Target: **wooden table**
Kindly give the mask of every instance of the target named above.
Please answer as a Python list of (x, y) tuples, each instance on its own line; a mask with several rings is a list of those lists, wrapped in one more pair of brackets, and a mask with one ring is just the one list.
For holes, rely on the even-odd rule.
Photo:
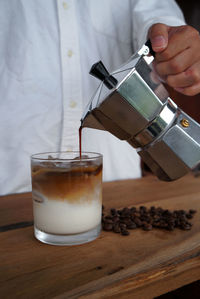
[(136, 180), (132, 180), (104, 183), (103, 197), (105, 208), (146, 205), (148, 207), (152, 205), (170, 209), (186, 209), (195, 208), (197, 212), (192, 220), (193, 224), (192, 230), (184, 231), (177, 229), (171, 232), (154, 229), (150, 231), (144, 231), (140, 229), (132, 230), (130, 236), (123, 236), (109, 232), (102, 232), (100, 237), (93, 242), (82, 245), (69, 247), (65, 246), (53, 246), (42, 244), (33, 237), (31, 193), (4, 196), (0, 197), (0, 298), (93, 298), (143, 298), (152, 298), (197, 280), (200, 276), (200, 178), (194, 178), (190, 175), (176, 181), (168, 183), (159, 181), (156, 177), (151, 176)]

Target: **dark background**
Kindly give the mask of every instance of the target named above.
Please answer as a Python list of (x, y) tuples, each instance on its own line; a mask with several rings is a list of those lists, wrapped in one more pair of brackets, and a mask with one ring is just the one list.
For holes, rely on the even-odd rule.
[(190, 1), (182, 0), (176, 0), (176, 1), (181, 8), (183, 12), (186, 19), (186, 22), (190, 25), (194, 27), (199, 31), (200, 31), (200, 5), (199, 0), (188, 0)]

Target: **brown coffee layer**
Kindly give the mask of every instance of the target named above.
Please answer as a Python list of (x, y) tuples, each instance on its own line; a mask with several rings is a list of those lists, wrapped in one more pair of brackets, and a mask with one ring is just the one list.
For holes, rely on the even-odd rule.
[(69, 171), (65, 169), (57, 167), (56, 168), (36, 166), (32, 166), (32, 183), (33, 189), (37, 191), (50, 199), (66, 200), (71, 202), (78, 201), (85, 196), (88, 200), (92, 200), (92, 197), (88, 195), (94, 192), (97, 185), (101, 184), (102, 170), (102, 165), (98, 166), (93, 166), (74, 168)]

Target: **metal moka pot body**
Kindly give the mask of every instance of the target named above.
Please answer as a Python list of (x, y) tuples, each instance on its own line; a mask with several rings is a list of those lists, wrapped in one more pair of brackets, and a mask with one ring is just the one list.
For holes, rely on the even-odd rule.
[(86, 110), (81, 121), (83, 127), (89, 127), (108, 131), (120, 139), (125, 140), (136, 149), (142, 159), (159, 179), (167, 181), (174, 180), (183, 176), (189, 171), (198, 168), (200, 164), (200, 125), (180, 109), (177, 106), (170, 98), (167, 91), (156, 75), (151, 66), (153, 59), (153, 55), (148, 54), (152, 51), (149, 42), (124, 65), (118, 70), (110, 75), (104, 68), (101, 62), (92, 66), (91, 73), (103, 81)]

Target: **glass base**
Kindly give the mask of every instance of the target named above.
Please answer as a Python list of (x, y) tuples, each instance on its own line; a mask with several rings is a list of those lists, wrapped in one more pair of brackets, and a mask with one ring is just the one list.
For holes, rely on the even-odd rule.
[(61, 245), (59, 246), (68, 245), (78, 245), (90, 242), (94, 240), (100, 235), (101, 229), (101, 222), (98, 226), (93, 229), (89, 231), (78, 234), (68, 235), (59, 235), (46, 233), (42, 231), (41, 231), (35, 227), (34, 228), (34, 234), (36, 238), (37, 239), (42, 242), (47, 244), (54, 245)]

